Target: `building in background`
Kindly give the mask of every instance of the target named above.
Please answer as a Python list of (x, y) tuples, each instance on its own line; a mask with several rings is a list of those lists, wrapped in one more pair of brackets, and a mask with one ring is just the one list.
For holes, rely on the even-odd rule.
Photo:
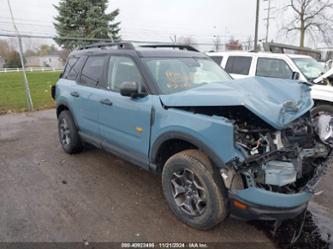
[(44, 67), (59, 68), (63, 68), (64, 64), (62, 58), (61, 60), (60, 52), (58, 51), (55, 51), (51, 52), (47, 55), (42, 55), (44, 56), (39, 55), (27, 56), (26, 59), (26, 66), (29, 67)]

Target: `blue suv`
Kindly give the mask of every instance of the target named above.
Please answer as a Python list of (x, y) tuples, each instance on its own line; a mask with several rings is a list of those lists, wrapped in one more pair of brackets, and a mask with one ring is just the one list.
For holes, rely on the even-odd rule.
[(313, 104), (308, 84), (289, 80), (258, 78), (234, 80), (210, 58), (189, 46), (164, 44), (135, 46), (129, 42), (95, 44), (78, 49), (70, 54), (64, 71), (52, 91), (56, 104), (60, 142), (65, 152), (71, 154), (80, 152), (85, 142), (114, 154), (161, 176), (164, 195), (171, 209), (178, 218), (189, 226), (199, 229), (209, 229), (230, 215), (245, 219), (281, 220), (294, 217), (305, 211), (317, 183), (326, 166), (333, 142), (333, 121), (329, 114), (321, 113), (311, 118), (309, 111)]

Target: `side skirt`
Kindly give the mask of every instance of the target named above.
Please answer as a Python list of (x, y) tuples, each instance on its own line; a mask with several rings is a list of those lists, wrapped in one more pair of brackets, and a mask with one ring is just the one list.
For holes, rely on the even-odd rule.
[(151, 167), (147, 161), (143, 158), (135, 155), (119, 147), (101, 140), (101, 139), (95, 137), (82, 132), (83, 131), (79, 131), (80, 136), (83, 141), (93, 145), (98, 148), (106, 151), (122, 159), (142, 168), (146, 170), (153, 171), (151, 170), (155, 167)]

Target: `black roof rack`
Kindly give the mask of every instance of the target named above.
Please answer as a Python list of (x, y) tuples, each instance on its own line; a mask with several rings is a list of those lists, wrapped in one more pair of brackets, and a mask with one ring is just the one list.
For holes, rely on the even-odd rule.
[(177, 48), (181, 50), (186, 50), (191, 51), (198, 52), (200, 51), (195, 48), (189, 45), (179, 44), (154, 44), (150, 45), (150, 44), (148, 45), (140, 45), (140, 47), (151, 48)]
[[(89, 45), (83, 46), (78, 48), (78, 50), (82, 50), (86, 49), (97, 48), (116, 47), (118, 49), (128, 49), (135, 50), (135, 49), (134, 45), (130, 42), (129, 42), (123, 41), (125, 42), (104, 42), (94, 43)], [(148, 44), (140, 45), (137, 47), (152, 48), (176, 48), (182, 50), (186, 50), (195, 52), (199, 52), (200, 51), (190, 45), (178, 44), (171, 44), (165, 43), (167, 44)]]
[(94, 48), (98, 48), (113, 47), (117, 47), (119, 49), (132, 49), (134, 50), (135, 48), (132, 43), (128, 42), (103, 42), (99, 43), (95, 43), (88, 45), (80, 47), (77, 49), (80, 50)]

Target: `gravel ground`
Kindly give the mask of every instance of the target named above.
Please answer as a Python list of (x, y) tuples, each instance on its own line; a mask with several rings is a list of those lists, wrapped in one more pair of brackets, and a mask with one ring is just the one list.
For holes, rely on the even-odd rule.
[[(275, 247), (266, 236), (264, 232), (247, 223), (229, 218), (212, 230), (203, 232), (192, 229), (179, 222), (169, 209), (163, 197), (159, 178), (116, 157), (94, 149), (87, 149), (80, 154), (71, 156), (64, 153), (61, 148), (57, 136), (57, 126), (54, 109), (32, 113), (10, 114), (0, 116), (0, 220), (0, 242), (13, 242), (17, 241), (26, 242), (47, 242), (118, 241), (190, 241), (213, 242), (227, 242), (262, 243), (266, 249)], [(332, 208), (332, 197), (329, 204)]]

